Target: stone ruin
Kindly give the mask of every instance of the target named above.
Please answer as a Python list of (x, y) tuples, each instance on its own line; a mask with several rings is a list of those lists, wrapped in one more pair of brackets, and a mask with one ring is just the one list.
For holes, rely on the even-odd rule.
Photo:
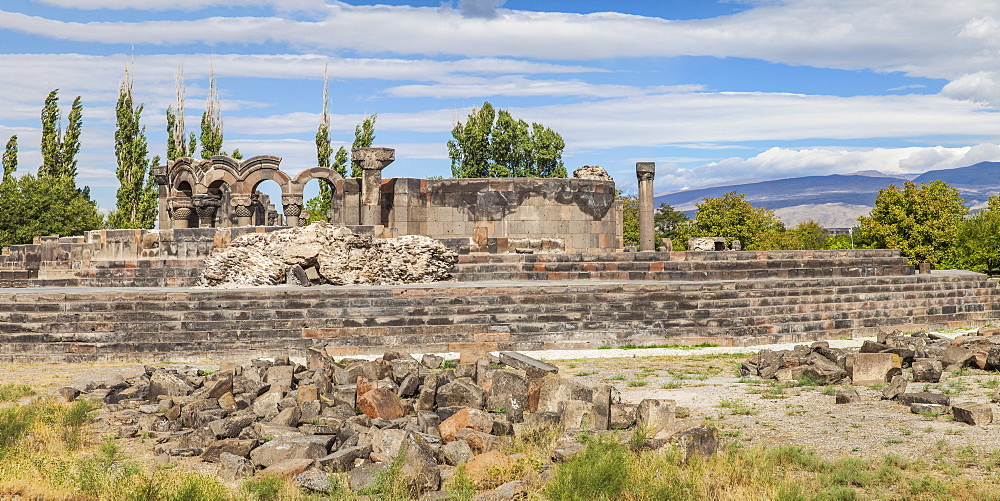
[[(423, 355), (420, 361), (404, 353), (388, 352), (376, 360), (331, 360), (322, 344), (310, 348), (305, 366), (281, 358), (271, 361), (261, 359), (209, 373), (191, 368), (161, 368), (146, 366), (144, 373), (127, 379), (117, 377), (100, 384), (87, 381), (59, 390), (66, 399), (89, 398), (103, 401), (107, 431), (128, 438), (142, 434), (153, 439), (156, 455), (195, 457), (216, 464), (221, 478), (233, 481), (259, 472), (291, 477), (297, 485), (316, 491), (332, 491), (330, 472), (346, 472), (347, 483), (355, 493), (373, 485), (381, 473), (399, 459), (401, 477), (413, 495), (437, 491), (462, 463), (469, 478), (481, 489), (495, 488), (488, 495), (500, 499), (517, 499), (527, 495), (526, 479), (497, 478), (497, 471), (512, 470), (520, 459), (500, 452), (518, 436), (546, 431), (559, 437), (549, 454), (552, 462), (565, 461), (585, 448), (579, 436), (641, 426), (648, 437), (643, 446), (655, 449), (675, 442), (686, 455), (712, 453), (718, 445), (718, 432), (696, 419), (677, 419), (686, 413), (671, 400), (646, 399), (638, 404), (623, 403), (617, 389), (606, 385), (591, 387), (557, 375), (558, 368), (513, 351), (458, 364), (434, 355)], [(524, 473), (536, 477), (550, 465), (535, 465)]]
[[(622, 248), (621, 203), (616, 198), (615, 183), (601, 167), (584, 167), (571, 179), (535, 178), (427, 179), (382, 177), (382, 170), (395, 160), (395, 151), (390, 148), (362, 148), (352, 150), (352, 162), (363, 170), (362, 178), (343, 178), (330, 168), (310, 167), (292, 176), (279, 168), (282, 158), (266, 154), (242, 160), (219, 155), (206, 160), (183, 157), (156, 168), (155, 177), (159, 187), (159, 229), (219, 228), (257, 226), (302, 226), (310, 217), (304, 201), (305, 186), (312, 181), (323, 184), (331, 195), (331, 208), (321, 219), (337, 226), (365, 227), (376, 236), (421, 235), (439, 239), (462, 239), (477, 252), (496, 252), (496, 240), (558, 240), (558, 247), (574, 252), (606, 252)], [(257, 189), (265, 182), (274, 182), (281, 191), (280, 204), (273, 204)], [(500, 246), (511, 250), (523, 247)]]
[[(741, 364), (740, 373), (745, 376), (789, 382), (807, 377), (826, 385), (849, 383), (852, 387), (841, 389), (836, 396), (836, 403), (853, 403), (860, 398), (853, 386), (885, 385), (882, 391), (882, 398), (897, 401), (915, 413), (951, 414), (955, 420), (972, 425), (984, 425), (993, 422), (993, 411), (988, 402), (952, 402), (950, 395), (928, 391), (910, 391), (909, 383), (928, 384), (939, 383), (944, 371), (953, 372), (968, 367), (1000, 372), (1000, 328), (984, 327), (970, 334), (951, 338), (934, 333), (918, 332), (906, 335), (898, 331), (880, 334), (875, 342), (866, 340), (858, 350), (831, 348), (828, 342), (820, 341), (781, 351), (763, 350), (750, 356)], [(1000, 389), (989, 398), (992, 403), (1000, 402)]]
[(322, 222), (316, 222), (308, 226), (263, 233), (248, 233), (234, 239), (226, 248), (218, 250), (205, 260), (202, 271), (200, 286), (218, 286), (275, 285), (285, 283), (304, 286), (328, 284), (333, 285), (389, 285), (430, 282), (448, 279), (458, 259), (457, 253), (436, 240), (421, 235), (407, 235), (393, 238), (377, 239), (369, 235), (356, 235), (349, 228), (335, 226)]

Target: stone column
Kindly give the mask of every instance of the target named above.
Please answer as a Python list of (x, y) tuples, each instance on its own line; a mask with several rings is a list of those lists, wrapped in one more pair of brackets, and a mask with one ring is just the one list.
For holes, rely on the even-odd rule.
[(362, 185), (361, 190), (360, 221), (361, 225), (381, 225), (381, 170), (394, 161), (394, 148), (361, 148), (352, 150), (352, 162), (363, 169)]
[(221, 198), (210, 195), (196, 195), (192, 197), (192, 204), (194, 209), (197, 213), (199, 222), (199, 227), (214, 227), (214, 222), (216, 213), (222, 202)]
[(237, 224), (239, 226), (248, 226), (252, 225), (253, 209), (252, 211), (253, 202), (250, 196), (242, 196), (233, 195), (230, 199), (230, 203), (234, 208), (234, 214), (238, 217)]
[(283, 212), (285, 220), (285, 225), (293, 228), (299, 226), (300, 216), (302, 212), (303, 198), (302, 196), (282, 196), (281, 201), (283, 208)]
[(655, 170), (655, 162), (636, 162), (636, 173), (638, 181), (639, 227), (639, 247), (641, 251), (655, 251), (654, 232), (653, 184)]
[(170, 216), (170, 227), (173, 229), (183, 229), (189, 227), (189, 219), (191, 218), (193, 211), (191, 198), (185, 197), (172, 197), (167, 200), (167, 209)]

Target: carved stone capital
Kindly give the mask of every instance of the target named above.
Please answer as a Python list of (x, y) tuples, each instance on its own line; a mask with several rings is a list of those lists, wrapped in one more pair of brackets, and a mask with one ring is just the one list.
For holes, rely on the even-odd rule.
[(238, 195), (233, 195), (230, 199), (230, 205), (234, 207), (249, 207), (255, 203), (255, 201), (252, 196)]
[(291, 216), (299, 216), (302, 211), (302, 206), (298, 204), (284, 204), (283, 207), (283, 213), (286, 217)]
[(352, 150), (352, 162), (360, 167), (364, 170), (376, 170), (380, 171), (393, 162), (394, 158), (395, 150), (391, 148), (380, 148), (360, 148)]
[(653, 181), (655, 174), (655, 162), (636, 162), (636, 173), (638, 181)]

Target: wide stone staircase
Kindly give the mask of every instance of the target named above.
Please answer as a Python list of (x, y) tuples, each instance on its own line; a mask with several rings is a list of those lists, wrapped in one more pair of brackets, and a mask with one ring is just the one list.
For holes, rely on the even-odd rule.
[(297, 354), (314, 342), (331, 343), (339, 354), (379, 353), (389, 347), (405, 347), (410, 351), (446, 352), (463, 350), (472, 343), (492, 349), (517, 350), (588, 348), (634, 344), (710, 342), (721, 345), (825, 339), (873, 334), (880, 329), (910, 330), (982, 325), (1000, 318), (1000, 297), (995, 283), (979, 273), (958, 272), (917, 275), (847, 276), (754, 280), (620, 281), (551, 280), (544, 282), (457, 283), (407, 286), (225, 289), (68, 288), (0, 290), (0, 361), (173, 359), (177, 360), (214, 360)]

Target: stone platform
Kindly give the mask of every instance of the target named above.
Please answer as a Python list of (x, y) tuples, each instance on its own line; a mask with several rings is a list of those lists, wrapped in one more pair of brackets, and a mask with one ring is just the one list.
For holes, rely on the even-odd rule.
[(979, 274), (961, 271), (916, 275), (900, 275), (684, 281), (640, 280), (618, 281), (590, 280), (504, 281), (476, 283), (443, 283), (412, 286), (214, 289), (151, 288), (38, 288), (0, 289), (0, 360), (11, 361), (168, 359), (182, 361), (297, 355), (314, 342), (332, 343), (336, 355), (378, 353), (401, 346), (412, 352), (462, 351), (474, 343), (478, 349), (522, 350), (588, 348), (626, 344), (711, 343), (726, 345), (803, 341), (869, 335), (879, 330), (941, 328), (982, 325), (1000, 319), (1000, 297), (996, 283)]

